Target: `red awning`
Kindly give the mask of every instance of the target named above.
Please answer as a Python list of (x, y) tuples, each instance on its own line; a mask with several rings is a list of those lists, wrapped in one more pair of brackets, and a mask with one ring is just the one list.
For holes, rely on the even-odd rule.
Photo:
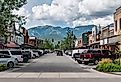
[(15, 43), (13, 42), (8, 42), (6, 45), (6, 47), (11, 48), (18, 48), (20, 46)]

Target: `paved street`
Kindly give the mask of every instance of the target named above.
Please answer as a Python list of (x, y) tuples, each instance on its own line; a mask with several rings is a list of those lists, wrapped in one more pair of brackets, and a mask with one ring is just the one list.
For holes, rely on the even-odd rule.
[(35, 59), (37, 60), (31, 63), (31, 64), (26, 67), (24, 67), (18, 70), (14, 71), (15, 72), (90, 72), (85, 70), (86, 69), (80, 68), (80, 66), (76, 63), (75, 63), (68, 58), (64, 56), (56, 56), (56, 54), (52, 53), (54, 54), (47, 54), (37, 59)]
[(56, 54), (52, 53), (54, 54), (47, 54), (37, 59), (32, 60), (32, 62), (27, 64), (26, 65), (19, 68), (14, 68), (13, 70), (9, 70), (4, 72), (0, 72), (0, 82), (27, 82), (25, 81), (34, 82), (54, 82), (52, 81), (61, 82), (74, 82), (74, 81), (78, 82), (82, 81), (82, 82), (86, 81), (85, 82), (91, 81), (90, 82), (96, 81), (100, 82), (104, 81), (109, 82), (113, 82), (115, 80), (118, 82), (121, 80), (121, 76), (98, 72), (91, 69), (89, 69), (93, 66), (86, 66), (80, 65), (72, 60), (70, 57), (66, 56), (56, 56)]

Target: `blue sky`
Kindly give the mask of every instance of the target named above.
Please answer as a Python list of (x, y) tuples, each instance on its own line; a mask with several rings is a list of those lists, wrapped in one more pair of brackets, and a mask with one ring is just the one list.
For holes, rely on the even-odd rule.
[(27, 10), (31, 12), (32, 7), (36, 6), (37, 5), (47, 4), (51, 4), (52, 0), (28, 0), (28, 2), (25, 7)]
[(91, 24), (100, 25), (98, 24), (105, 26), (103, 25), (107, 25), (113, 22), (113, 14), (118, 7), (121, 6), (121, 0), (87, 0), (53, 0), (29, 0), (27, 1), (29, 2), (18, 11), (14, 13), (16, 13), (23, 16), (23, 15), (27, 17), (27, 25), (26, 23), (25, 27), (28, 28), (35, 26), (51, 25), (55, 26), (59, 26), (66, 27), (66, 26), (73, 27), (81, 25), (87, 25)]

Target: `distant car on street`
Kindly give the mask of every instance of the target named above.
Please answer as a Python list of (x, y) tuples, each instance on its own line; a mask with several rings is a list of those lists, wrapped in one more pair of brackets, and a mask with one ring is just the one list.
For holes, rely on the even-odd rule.
[(72, 56), (72, 51), (70, 50), (66, 50), (65, 53), (67, 55)]
[(63, 52), (60, 50), (57, 51), (57, 56), (63, 56)]

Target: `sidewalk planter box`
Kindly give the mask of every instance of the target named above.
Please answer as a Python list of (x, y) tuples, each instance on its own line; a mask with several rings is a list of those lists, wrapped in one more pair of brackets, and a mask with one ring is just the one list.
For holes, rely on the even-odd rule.
[(110, 59), (105, 59), (101, 61), (100, 61), (98, 65), (96, 66), (96, 70), (102, 72), (121, 72), (121, 65), (115, 61), (111, 61)]
[(3, 71), (5, 71), (7, 68), (7, 66), (2, 64), (0, 64), (0, 72)]

